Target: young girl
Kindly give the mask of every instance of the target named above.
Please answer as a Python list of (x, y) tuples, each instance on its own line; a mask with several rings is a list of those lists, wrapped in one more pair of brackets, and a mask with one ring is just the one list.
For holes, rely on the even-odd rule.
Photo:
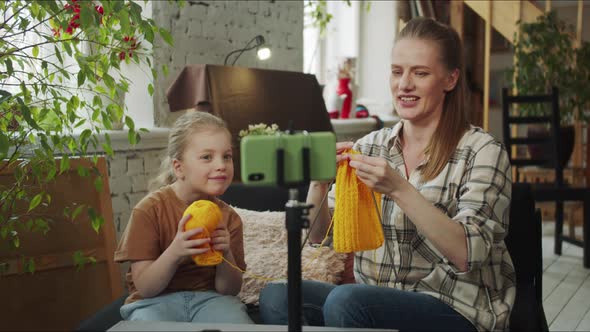
[[(127, 320), (150, 320), (196, 322), (252, 323), (243, 304), (235, 295), (239, 292), (242, 284), (242, 273), (229, 264), (237, 265), (244, 271), (243, 232), (241, 219), (232, 208), (217, 198), (227, 189), (233, 179), (231, 136), (222, 120), (205, 112), (189, 112), (178, 118), (169, 135), (168, 154), (162, 165), (162, 172), (154, 182), (156, 190), (151, 192), (135, 206), (115, 255), (115, 262), (131, 261), (131, 265), (126, 277), (128, 289), (130, 294), (121, 310), (122, 317)], [(192, 236), (204, 231), (200, 228), (184, 231), (184, 226), (190, 216), (182, 217), (184, 211), (193, 201), (207, 199), (218, 205), (223, 215), (222, 220), (210, 238), (190, 240)], [(208, 250), (197, 247), (207, 242), (215, 249), (223, 253), (224, 261), (216, 266), (198, 266), (191, 259), (192, 255), (200, 254)]]

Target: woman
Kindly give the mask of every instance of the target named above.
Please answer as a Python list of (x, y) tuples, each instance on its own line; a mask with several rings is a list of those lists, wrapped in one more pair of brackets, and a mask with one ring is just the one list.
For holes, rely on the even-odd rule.
[[(400, 33), (392, 51), (391, 77), (390, 82), (395, 107), (402, 121), (393, 127), (370, 133), (353, 144), (349, 142), (337, 144), (338, 161), (348, 159), (360, 180), (373, 190), (383, 194), (382, 210), (385, 244), (376, 251), (355, 252), (354, 270), (357, 283), (338, 286), (309, 281), (303, 283), (303, 309), (305, 322), (312, 325), (410, 330), (484, 330), (507, 329), (515, 294), (515, 278), (513, 265), (503, 240), (508, 228), (508, 211), (511, 194), (510, 166), (506, 150), (492, 136), (468, 123), (464, 101), (466, 91), (460, 39), (454, 29), (430, 19), (418, 18), (410, 21)], [(284, 324), (287, 320), (287, 293), (285, 284), (269, 284), (261, 293), (260, 304), (262, 318), (268, 324)], [(320, 214), (310, 233), (311, 242), (320, 242), (324, 237), (331, 218), (328, 208), (324, 206), (311, 212), (311, 219)], [(328, 184), (312, 182), (307, 200), (317, 207), (328, 190)], [(341, 153), (346, 147), (360, 151), (361, 155), (348, 155)]]

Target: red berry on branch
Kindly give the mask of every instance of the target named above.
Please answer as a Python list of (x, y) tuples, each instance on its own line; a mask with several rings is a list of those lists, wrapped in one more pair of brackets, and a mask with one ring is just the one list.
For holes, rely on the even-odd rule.
[(136, 39), (135, 37), (125, 36), (123, 39), (124, 42), (129, 43), (130, 49), (132, 49), (132, 50), (137, 48), (137, 44)]
[(79, 21), (80, 16), (81, 15), (77, 14), (73, 16), (69, 23), (73, 28), (78, 28), (80, 26)]

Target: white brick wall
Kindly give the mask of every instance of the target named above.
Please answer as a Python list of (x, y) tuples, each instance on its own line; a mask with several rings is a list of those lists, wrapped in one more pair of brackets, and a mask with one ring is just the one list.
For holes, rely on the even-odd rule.
[(130, 156), (132, 157), (127, 159), (127, 171), (126, 175), (129, 176), (137, 175), (139, 174), (143, 174), (144, 172), (143, 162), (143, 158), (134, 158), (134, 156)]
[(109, 163), (109, 173), (110, 177), (119, 177), (125, 174), (127, 168), (127, 164), (126, 159), (122, 159), (118, 158), (117, 159), (111, 160)]
[(127, 193), (131, 191), (131, 178), (127, 176), (111, 176), (111, 178), (109, 179), (111, 194), (116, 195), (121, 195)]
[(257, 1), (203, 1), (189, 0), (181, 10), (176, 4), (165, 1), (153, 1), (153, 17), (157, 24), (170, 29), (175, 41), (175, 47), (170, 47), (157, 38), (155, 47), (154, 64), (159, 70), (164, 63), (169, 67), (169, 77), (158, 76), (155, 82), (154, 105), (155, 125), (161, 127), (170, 126), (180, 114), (170, 114), (165, 96), (165, 91), (177, 75), (186, 64), (223, 64), (226, 55), (232, 51), (243, 47), (258, 34), (263, 35), (273, 52), (273, 56), (265, 61), (259, 61), (253, 51), (243, 53), (236, 64), (240, 66), (295, 71), (303, 71), (303, 0), (284, 1), (265, 0)]
[(144, 170), (146, 175), (151, 175), (155, 176), (159, 171), (162, 159), (164, 157), (165, 151), (155, 151), (157, 152), (147, 151), (149, 152), (145, 152), (144, 163)]
[(117, 233), (117, 240), (119, 240), (129, 220), (130, 215), (133, 208), (148, 192), (148, 185), (149, 181), (158, 175), (159, 167), (162, 159), (165, 155), (167, 142), (163, 138), (160, 143), (161, 147), (159, 149), (156, 144), (151, 144), (150, 149), (120, 150), (116, 151), (114, 158), (109, 158), (108, 162), (109, 172), (109, 182), (113, 211), (113, 220)]
[(149, 180), (147, 175), (145, 174), (139, 174), (141, 175), (132, 176), (131, 179), (131, 188), (132, 192), (144, 192), (148, 190), (148, 182)]

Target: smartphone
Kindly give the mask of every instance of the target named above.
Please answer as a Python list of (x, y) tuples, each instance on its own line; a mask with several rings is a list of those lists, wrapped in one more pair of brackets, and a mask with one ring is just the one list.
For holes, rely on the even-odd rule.
[(243, 137), (240, 144), (241, 176), (242, 182), (246, 184), (269, 185), (295, 185), (304, 184), (310, 180), (327, 181), (336, 177), (336, 139), (333, 132), (299, 132), (294, 134), (260, 135), (251, 135)]

